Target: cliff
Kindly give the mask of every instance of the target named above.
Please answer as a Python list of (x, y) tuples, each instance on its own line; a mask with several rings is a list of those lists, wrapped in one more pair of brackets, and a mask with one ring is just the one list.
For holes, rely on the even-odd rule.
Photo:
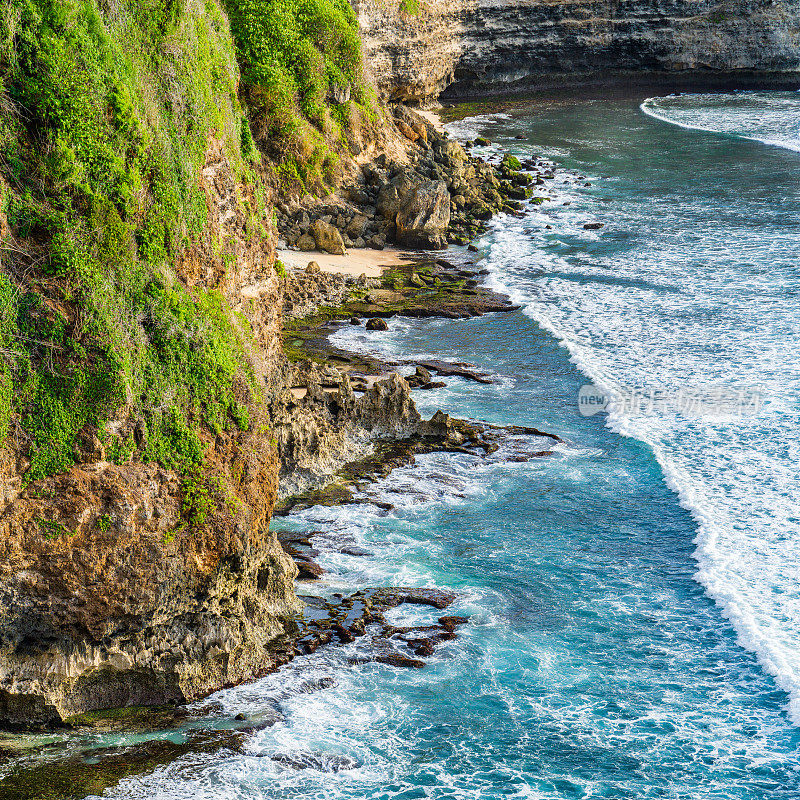
[(615, 73), (665, 73), (678, 78), (748, 78), (755, 74), (796, 76), (800, 70), (800, 7), (792, 0), (557, 0), (457, 0), (451, 4), (433, 0), (412, 5), (381, 0), (360, 0), (355, 4), (364, 36), (365, 52), (383, 96), (428, 104), (449, 86), (448, 96), (476, 95), (542, 86), (578, 85), (590, 79), (608, 78)]
[[(355, 167), (354, 155), (408, 146), (361, 80), (361, 54), (356, 20), (346, 0), (305, 3), (187, 0), (105, 3), (74, 0), (3, 0), (0, 22), (0, 699), (0, 725), (50, 727), (88, 709), (178, 703), (267, 672), (289, 657), (299, 603), (294, 592), (295, 567), (269, 528), (284, 452), (304, 453), (326, 436), (346, 450), (348, 440), (314, 406), (315, 395), (301, 409), (291, 403), (294, 371), (284, 355), (281, 333), (286, 278), (275, 258), (274, 199), (290, 204), (310, 191), (323, 196)], [(353, 401), (346, 430), (365, 447), (371, 432), (381, 433), (367, 401)], [(405, 385), (398, 408), (410, 403)]]
[[(286, 270), (276, 258), (276, 223), (285, 229), (306, 220), (296, 238), (322, 232), (334, 243), (370, 232), (374, 246), (383, 247), (389, 237), (434, 247), (478, 229), (466, 216), (470, 208), (513, 208), (502, 186), (519, 195), (514, 170), (496, 174), (409, 111), (382, 106), (364, 74), (357, 20), (347, 0), (152, 0), (112, 4), (74, 0), (3, 0), (0, 18), (0, 656), (0, 727), (48, 728), (95, 709), (185, 702), (265, 673), (292, 657), (302, 607), (293, 590), (297, 569), (269, 528), (280, 482), (282, 495), (316, 489), (347, 461), (368, 456), (386, 439), (450, 437), (448, 426), (424, 424), (411, 401), (409, 384), (397, 376), (356, 387), (339, 370), (288, 359), (283, 338), (284, 311), (309, 313), (369, 288), (363, 284), (331, 287), (335, 298)], [(331, 196), (342, 185), (355, 201)], [(451, 231), (451, 192), (459, 197)]]

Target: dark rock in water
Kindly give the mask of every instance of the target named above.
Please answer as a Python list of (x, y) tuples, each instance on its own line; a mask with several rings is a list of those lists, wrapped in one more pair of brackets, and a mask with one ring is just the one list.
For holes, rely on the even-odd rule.
[[(303, 545), (309, 547), (311, 546), (311, 540), (307, 534), (298, 532), (288, 531), (277, 531), (276, 535), (281, 545), (288, 544)], [(314, 535), (314, 531), (309, 535)]]
[(334, 754), (312, 753), (296, 753), (288, 754), (281, 753), (270, 756), (272, 760), (288, 768), (296, 770), (313, 769), (318, 771), (335, 773), (344, 770), (355, 769), (361, 765), (357, 760), (349, 756)]
[(323, 631), (309, 632), (295, 642), (295, 651), (299, 654), (309, 654), (313, 653), (322, 646), (331, 642), (333, 638), (333, 633), (329, 630), (321, 630)]
[(548, 438), (561, 443), (565, 440), (555, 434), (540, 430), (534, 427), (522, 426), (507, 426), (504, 430), (513, 435), (518, 435), (535, 436)]
[(357, 633), (352, 631), (342, 624), (335, 624), (334, 629), (340, 640), (344, 643), (349, 643), (354, 642), (357, 637)]
[(406, 379), (412, 388), (427, 388), (432, 382), (432, 376), (429, 370), (421, 366), (417, 366), (415, 373), (407, 378)]
[(356, 546), (345, 546), (338, 549), (340, 553), (357, 557), (370, 556), (373, 554), (369, 551), (365, 549)]
[(589, 230), (595, 230), (603, 228), (605, 223), (599, 222), (592, 222), (590, 223), (585, 223), (583, 226), (584, 229)]
[(423, 588), (390, 587), (368, 589), (363, 592), (372, 603), (373, 608), (383, 611), (393, 608), (405, 603), (431, 606), (439, 609), (443, 609), (452, 604), (456, 597), (455, 593), (447, 590)]
[(357, 317), (351, 317), (349, 321), (350, 325), (361, 325), (361, 320)]
[(300, 543), (294, 544), (290, 544), (285, 542), (281, 542), (281, 546), (285, 553), (294, 559), (298, 559), (304, 561), (311, 561), (315, 558), (320, 555), (320, 551), (309, 545)]
[(366, 330), (377, 331), (384, 331), (388, 330), (388, 326), (385, 320), (378, 318), (372, 318), (367, 321), (366, 326)]
[(0, 796), (5, 800), (55, 800), (59, 798), (80, 798), (105, 794), (105, 789), (117, 786), (123, 778), (150, 773), (157, 767), (166, 765), (187, 754), (214, 754), (224, 750), (242, 753), (246, 739), (246, 732), (239, 730), (220, 730), (188, 731), (184, 741), (177, 743), (169, 739), (152, 739), (122, 746), (101, 747), (68, 754), (66, 758), (24, 761), (5, 774), (0, 782)]
[(424, 668), (425, 662), (411, 657), (398, 652), (380, 654), (374, 658), (376, 662), (396, 667), (407, 668)]
[(410, 640), (409, 645), (413, 647), (414, 654), (418, 656), (430, 656), (434, 654), (435, 644), (432, 639), (418, 639), (414, 640)]
[(484, 373), (478, 372), (459, 363), (452, 363), (436, 360), (417, 361), (418, 365), (430, 370), (434, 371), (438, 374), (446, 377), (451, 376), (457, 376), (478, 382), (484, 384), (489, 384), (493, 383), (492, 379)]
[(246, 715), (242, 713), (239, 713), (234, 716), (234, 720), (238, 721), (242, 721), (246, 720)]
[(334, 678), (330, 676), (325, 676), (313, 680), (307, 681), (298, 688), (297, 693), (308, 694), (326, 689), (335, 686), (336, 682)]
[(297, 580), (318, 580), (324, 573), (324, 569), (314, 562), (304, 560), (296, 559), (295, 563), (298, 569)]
[(478, 137), (474, 140), (475, 146), (487, 146), (491, 145), (491, 141), (484, 137)]
[(438, 623), (447, 630), (454, 630), (456, 626), (466, 624), (469, 622), (469, 617), (463, 616), (445, 616), (438, 619)]
[(479, 248), (475, 245), (474, 244), (470, 244), (469, 246), (468, 244), (468, 250), (471, 252), (479, 252)]

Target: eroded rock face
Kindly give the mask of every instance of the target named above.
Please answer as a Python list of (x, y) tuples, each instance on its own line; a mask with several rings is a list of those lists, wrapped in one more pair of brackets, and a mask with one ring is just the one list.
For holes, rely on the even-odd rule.
[(378, 0), (359, 0), (356, 6), (364, 34), (366, 57), (384, 97), (430, 104), (446, 86), (454, 84), (451, 94), (499, 93), (519, 84), (579, 84), (589, 76), (605, 77), (610, 72), (696, 74), (699, 78), (750, 73), (797, 73), (800, 69), (800, 6), (793, 0), (622, 0), (611, 4), (605, 0), (466, 0), (422, 3), (418, 15), (405, 15), (399, 4)]
[(450, 221), (450, 195), (446, 184), (442, 181), (425, 181), (414, 188), (396, 217), (397, 241), (404, 246), (421, 249), (443, 249), (447, 247), (446, 236)]
[(407, 102), (419, 101), (426, 103), (436, 99), (439, 93), (455, 79), (455, 69), (462, 55), (465, 15), (474, 4), (473, 0), (428, 0), (421, 4), (418, 13), (406, 13), (400, 0), (353, 0), (352, 4), (357, 13), (362, 32), (365, 59), (383, 100)]
[(295, 570), (268, 529), (277, 472), (274, 449), (254, 436), (221, 445), (219, 456), (242, 476), (238, 491), (204, 528), (196, 530), (181, 523), (181, 490), (176, 475), (153, 464), (117, 465), (103, 462), (81, 465), (23, 491), (0, 519), (0, 724), (32, 727), (57, 724), (75, 714), (99, 708), (181, 702), (265, 672), (275, 665), (276, 643), (297, 604), (291, 589)]
[[(277, 490), (278, 456), (261, 407), (244, 392), (236, 398), (249, 406), (250, 428), (208, 433), (202, 443), (206, 454), (208, 511), (203, 523), (193, 524), (184, 513), (186, 487), (178, 475), (157, 465), (138, 462), (133, 454), (123, 463), (111, 463), (95, 431), (87, 428), (77, 440), (75, 465), (64, 473), (24, 486), (25, 457), (11, 446), (0, 448), (0, 726), (49, 727), (84, 711), (125, 706), (180, 703), (265, 673), (283, 661), (282, 643), (299, 607), (293, 588), (296, 569), (268, 528)], [(204, 240), (177, 259), (176, 272), (187, 285), (218, 287), (238, 313), (248, 318), (249, 365), (267, 392), (281, 390), (285, 380), (280, 332), (282, 283), (273, 269), (274, 249), (271, 240), (248, 236), (239, 198), (248, 194), (223, 156), (220, 142), (210, 141), (202, 175), (210, 209)], [(112, 424), (119, 433), (139, 441), (147, 432), (123, 407)], [(226, 265), (211, 246), (212, 240), (229, 242), (235, 258)], [(243, 324), (232, 314), (231, 324)]]
[(279, 497), (284, 498), (325, 484), (333, 473), (344, 464), (372, 452), (375, 442), (387, 439), (408, 437), (419, 433), (422, 420), (413, 402), (408, 383), (395, 373), (375, 383), (366, 391), (355, 393), (350, 377), (333, 367), (304, 362), (294, 366), (290, 382), (292, 386), (272, 403), (272, 430), (280, 458)]

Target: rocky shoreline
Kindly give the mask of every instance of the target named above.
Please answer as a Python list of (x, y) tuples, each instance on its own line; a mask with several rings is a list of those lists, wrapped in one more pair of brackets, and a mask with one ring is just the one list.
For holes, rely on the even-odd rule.
[(392, 159), (385, 154), (365, 163), (335, 196), (321, 203), (309, 196), (277, 205), (278, 248), (307, 252), (321, 251), (343, 256), (349, 248), (368, 248), (380, 250), (393, 243), (405, 248), (428, 250), (444, 249), (449, 244), (466, 245), (485, 229), (485, 223), (497, 212), (520, 213), (524, 199), (531, 198), (533, 178), (521, 170), (519, 162), (512, 158), (505, 159), (498, 165), (492, 165), (467, 150), (430, 122), (428, 118), (401, 104), (393, 108), (393, 121), (409, 147), (404, 161)]
[[(559, 436), (532, 428), (505, 428), (454, 419), (442, 411), (423, 421), (413, 402), (411, 391), (436, 387), (453, 374), (482, 384), (492, 380), (468, 365), (434, 360), (391, 362), (333, 347), (328, 337), (340, 325), (360, 325), (378, 331), (393, 316), (461, 318), (516, 310), (511, 302), (481, 286), (481, 274), (469, 252), (452, 251), (442, 256), (419, 253), (383, 272), (381, 279), (324, 273), (312, 261), (302, 270), (286, 270), (281, 280), (282, 334), (286, 365), (282, 385), (268, 405), (268, 416), (279, 467), (279, 491), (273, 514), (277, 518), (316, 505), (367, 502), (361, 493), (368, 485), (424, 453), (443, 451), (481, 455), (491, 454), (511, 435), (526, 440), (520, 459), (547, 457)], [(440, 644), (453, 638), (468, 618), (444, 615), (431, 625), (398, 628), (387, 623), (383, 613), (400, 604), (424, 604), (443, 610), (457, 598), (452, 592), (414, 588), (366, 588), (328, 600), (303, 594), (302, 585), (325, 578), (317, 561), (313, 536), (277, 531), (277, 545), (296, 571), (299, 608), (269, 645), (270, 655), (262, 670), (253, 670), (252, 680), (323, 646), (341, 645), (366, 637), (365, 659), (399, 668), (421, 668)], [(77, 734), (107, 727), (150, 731), (189, 727), (185, 745), (155, 740), (102, 754), (104, 777), (85, 775), (86, 784), (111, 786), (121, 777), (168, 762), (188, 751), (241, 747), (247, 734), (276, 720), (231, 720), (222, 731), (195, 731), (194, 727), (208, 710), (185, 710), (177, 687), (170, 707), (142, 695), (142, 702), (122, 702), (130, 708), (107, 712), (77, 711), (70, 719), (30, 714), (35, 708), (6, 708), (7, 727), (45, 729), (60, 726)], [(522, 201), (506, 196), (522, 187), (526, 196), (551, 176), (546, 168), (536, 171), (537, 161), (521, 165), (507, 158), (498, 167), (468, 156), (462, 147), (431, 127), (430, 145), (420, 144), (423, 164), (428, 156), (444, 170), (447, 197), (461, 190), (459, 177), (476, 175), (491, 189), (475, 189), (463, 206), (453, 200), (455, 214), (439, 229), (422, 213), (418, 230), (431, 232), (430, 247), (478, 234), (494, 212), (521, 213)], [(403, 197), (407, 185), (424, 185), (426, 174), (385, 164), (365, 167), (361, 174), (380, 177), (372, 183), (365, 177), (369, 198)], [(18, 798), (38, 797), (36, 764), (2, 781), (3, 790)], [(395, 241), (403, 241), (400, 210), (379, 223)], [(59, 757), (57, 769), (85, 774), (81, 757)], [(341, 542), (342, 552), (355, 554), (352, 543)], [(0, 748), (0, 762), (17, 754)]]

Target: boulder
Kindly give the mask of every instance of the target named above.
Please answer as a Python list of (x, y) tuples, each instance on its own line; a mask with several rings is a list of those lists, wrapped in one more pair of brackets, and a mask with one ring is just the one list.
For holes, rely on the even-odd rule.
[(360, 214), (356, 214), (346, 228), (346, 233), (354, 240), (363, 237), (365, 231), (369, 223), (369, 219), (365, 216)]
[(396, 122), (399, 132), (406, 138), (415, 143), (420, 137), (418, 133), (408, 124), (404, 120), (399, 120)]
[(381, 188), (376, 203), (377, 212), (387, 220), (394, 221), (397, 215), (406, 204), (410, 195), (421, 184), (421, 178), (405, 170), (397, 175), (393, 180)]
[(425, 181), (410, 192), (402, 208), (397, 214), (395, 222), (397, 227), (396, 235), (398, 242), (405, 246), (422, 249), (444, 249), (446, 245), (446, 236), (450, 221), (450, 196), (446, 184), (441, 181)]
[(298, 559), (294, 561), (298, 569), (297, 580), (317, 580), (324, 574), (324, 570), (319, 565), (312, 561)]
[(297, 241), (297, 246), (300, 251), (309, 252), (316, 250), (317, 247), (315, 239), (309, 234), (302, 234)]
[(310, 261), (307, 265), (305, 269), (305, 273), (311, 275), (318, 274), (322, 271), (319, 265), (316, 261)]
[(372, 318), (367, 321), (366, 325), (366, 329), (372, 331), (384, 331), (388, 330), (388, 326), (385, 320), (378, 318)]
[(339, 231), (328, 221), (324, 219), (320, 219), (311, 224), (310, 231), (318, 249), (325, 252), (336, 255), (346, 255), (346, 250), (342, 237)]

